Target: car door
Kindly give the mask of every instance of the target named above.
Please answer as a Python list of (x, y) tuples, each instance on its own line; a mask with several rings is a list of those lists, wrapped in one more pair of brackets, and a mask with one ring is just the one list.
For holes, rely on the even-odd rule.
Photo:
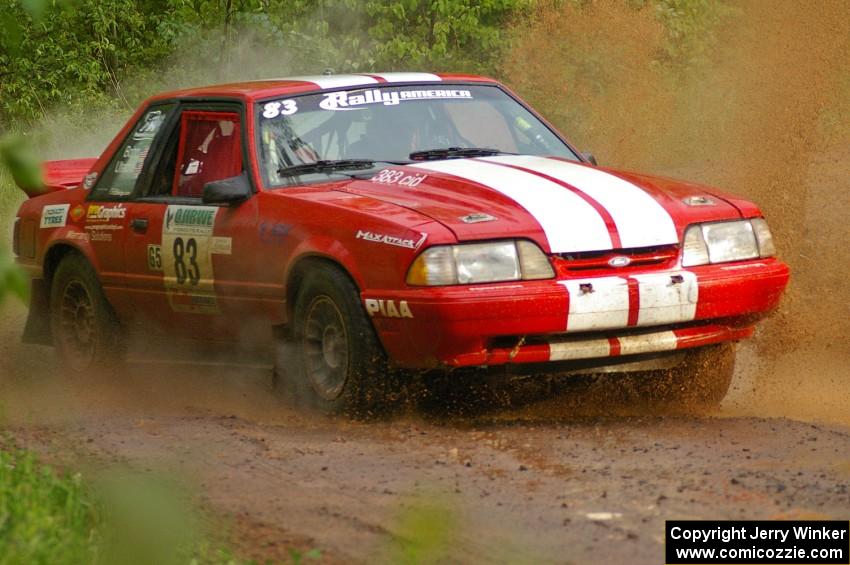
[(252, 320), (263, 310), (250, 300), (252, 268), (245, 264), (253, 260), (247, 234), (254, 233), (257, 220), (257, 206), (255, 196), (232, 206), (205, 205), (202, 200), (203, 188), (207, 183), (240, 175), (245, 167), (243, 114), (240, 105), (233, 103), (197, 104), (181, 102), (178, 116), (162, 145), (157, 164), (150, 172), (145, 187), (132, 202), (128, 220), (130, 227), (125, 244), (125, 261), (129, 285), (135, 294), (133, 318), (138, 325), (156, 324), (197, 339), (232, 338), (241, 323)]
[(86, 238), (90, 243), (97, 262), (99, 278), (109, 300), (121, 318), (125, 319), (132, 309), (132, 302), (127, 291), (127, 272), (124, 251), (128, 231), (130, 210), (136, 192), (143, 176), (143, 171), (151, 165), (151, 150), (162, 133), (164, 126), (176, 108), (176, 104), (154, 104), (144, 111), (93, 186), (84, 205), (76, 207), (70, 213), (75, 217), (83, 218)]

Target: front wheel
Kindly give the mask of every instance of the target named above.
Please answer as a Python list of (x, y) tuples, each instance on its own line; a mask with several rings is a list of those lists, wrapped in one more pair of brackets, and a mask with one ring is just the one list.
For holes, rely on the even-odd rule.
[(122, 360), (124, 351), (121, 328), (113, 310), (106, 298), (94, 270), (85, 258), (77, 253), (71, 253), (62, 259), (53, 277), (50, 298), (50, 323), (55, 347), (64, 366), (70, 373), (81, 374), (115, 365)]
[(306, 275), (297, 294), (292, 322), (288, 332), (278, 337), (275, 379), (278, 385), (298, 403), (326, 413), (347, 413), (367, 415), (385, 407), (392, 397), (394, 378), (388, 369), (385, 356), (372, 326), (360, 302), (358, 289), (344, 272), (331, 265), (316, 263)]

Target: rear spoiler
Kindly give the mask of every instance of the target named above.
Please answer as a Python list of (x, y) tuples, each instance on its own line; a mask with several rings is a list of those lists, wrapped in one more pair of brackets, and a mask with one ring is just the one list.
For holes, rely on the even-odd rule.
[(26, 187), (21, 187), (24, 192), (31, 198), (42, 194), (69, 189), (80, 185), (97, 160), (97, 158), (87, 158), (85, 159), (55, 160), (45, 162), (43, 168), (43, 186), (38, 188)]

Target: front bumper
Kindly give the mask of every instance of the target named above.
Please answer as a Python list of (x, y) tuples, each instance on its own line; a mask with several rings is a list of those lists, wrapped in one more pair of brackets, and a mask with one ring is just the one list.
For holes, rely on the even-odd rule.
[(774, 258), (754, 261), (659, 271), (612, 272), (605, 276), (572, 277), (568, 279), (387, 291), (364, 291), (361, 295), (387, 353), (395, 365), (407, 368), (486, 366), (580, 360), (669, 351), (743, 339), (752, 335), (755, 322), (767, 316), (779, 301), (789, 279), (789, 267)]

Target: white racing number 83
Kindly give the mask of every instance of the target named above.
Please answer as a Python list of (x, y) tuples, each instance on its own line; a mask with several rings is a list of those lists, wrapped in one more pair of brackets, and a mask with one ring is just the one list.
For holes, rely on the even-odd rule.
[(280, 115), (292, 115), (298, 111), (296, 100), (289, 99), (280, 101), (266, 103), (263, 108), (263, 118), (272, 119), (277, 117)]

